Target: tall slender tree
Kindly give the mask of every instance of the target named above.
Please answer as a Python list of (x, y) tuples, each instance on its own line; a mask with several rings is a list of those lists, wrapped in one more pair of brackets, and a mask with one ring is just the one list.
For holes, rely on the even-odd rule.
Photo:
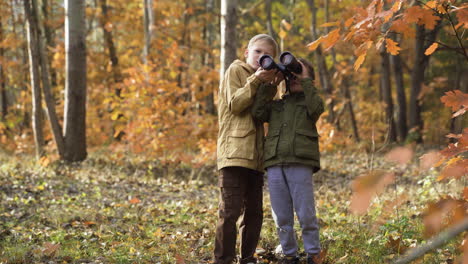
[(38, 23), (37, 0), (24, 0), (24, 7), (27, 23), (27, 32), (30, 75), (32, 94), (32, 125), (36, 150), (36, 157), (39, 158), (44, 155), (44, 146), (45, 144), (43, 132), (43, 117), (41, 104), (42, 100), (40, 82), (40, 69), (38, 43)]
[(237, 58), (236, 51), (237, 45), (236, 26), (238, 22), (237, 11), (237, 0), (221, 0), (221, 45), (220, 68), (220, 80), (222, 80), (224, 76), (225, 71), (233, 61)]
[[(6, 91), (6, 82), (4, 68), (4, 64), (2, 60), (4, 60), (4, 53), (5, 55), (4, 49), (1, 45), (0, 47), (0, 103), (1, 107), (0, 112), (0, 120), (5, 120), (6, 118), (8, 106)], [(3, 31), (3, 25), (1, 19), (0, 20), (0, 42), (4, 40)]]
[(65, 31), (66, 69), (65, 98), (64, 125), (65, 147), (65, 159), (68, 161), (81, 161), (85, 159), (87, 155), (86, 138), (86, 79), (86, 51), (85, 32), (86, 28), (85, 19), (85, 1), (69, 0), (65, 0)]
[(416, 131), (417, 135), (416, 140), (418, 143), (422, 143), (423, 120), (421, 116), (423, 102), (421, 96), (422, 85), (424, 84), (425, 72), (428, 65), (430, 56), (424, 54), (426, 50), (435, 40), (441, 25), (440, 21), (433, 29), (427, 31), (423, 25), (416, 25), (415, 54), (413, 67), (411, 77), (411, 89), (409, 107), (409, 125), (411, 130)]

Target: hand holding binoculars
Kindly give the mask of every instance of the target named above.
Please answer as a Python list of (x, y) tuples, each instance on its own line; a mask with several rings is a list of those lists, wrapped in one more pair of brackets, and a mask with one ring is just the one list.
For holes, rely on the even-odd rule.
[(276, 69), (282, 72), (286, 79), (296, 78), (292, 73), (298, 74), (302, 73), (302, 66), (296, 58), (291, 53), (286, 51), (286, 52), (281, 53), (280, 58), (279, 56), (280, 63), (276, 63), (273, 58), (269, 55), (264, 55), (260, 57), (259, 62), (260, 65), (263, 69), (268, 70)]
[(280, 58), (279, 56), (280, 63), (276, 63), (273, 58), (269, 55), (264, 55), (260, 57), (259, 62), (260, 65), (263, 69), (268, 70), (276, 69), (280, 71), (283, 75), (286, 83), (286, 90), (290, 90), (290, 80), (297, 78), (293, 73), (297, 74), (301, 74), (303, 69), (301, 64), (291, 53), (286, 51), (286, 52), (281, 53)]

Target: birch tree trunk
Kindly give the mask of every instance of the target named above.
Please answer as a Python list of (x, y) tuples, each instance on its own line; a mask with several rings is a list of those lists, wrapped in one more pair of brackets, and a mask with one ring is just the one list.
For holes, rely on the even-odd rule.
[(237, 0), (221, 0), (221, 43), (220, 66), (220, 82), (224, 77), (224, 73), (231, 63), (237, 58), (236, 51), (237, 44), (236, 27), (238, 21), (237, 12)]
[(85, 19), (85, 0), (65, 0), (65, 34), (66, 66), (65, 96), (64, 125), (65, 149), (65, 160), (70, 161), (82, 161), (87, 157), (86, 145), (86, 53), (85, 32), (86, 28)]

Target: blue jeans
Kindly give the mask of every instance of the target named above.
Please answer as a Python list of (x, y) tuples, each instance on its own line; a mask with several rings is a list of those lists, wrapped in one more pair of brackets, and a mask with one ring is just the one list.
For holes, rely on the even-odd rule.
[(298, 250), (294, 227), (294, 211), (295, 211), (300, 223), (305, 252), (309, 254), (317, 254), (320, 252), (319, 233), (319, 228), (316, 215), (312, 176), (314, 170), (308, 166), (293, 164), (295, 165), (280, 165), (267, 168), (268, 184), (273, 215), (277, 228), (279, 238), (283, 253), (289, 256), (296, 255)]

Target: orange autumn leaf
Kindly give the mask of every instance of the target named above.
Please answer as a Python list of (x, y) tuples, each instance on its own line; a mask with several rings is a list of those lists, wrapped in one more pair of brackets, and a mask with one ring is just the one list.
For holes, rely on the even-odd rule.
[(439, 152), (437, 151), (429, 151), (429, 152), (425, 154), (420, 157), (420, 165), (421, 169), (425, 170), (430, 168), (432, 167), (436, 167), (436, 165), (442, 158)]
[(393, 55), (397, 55), (401, 49), (402, 48), (398, 47), (398, 43), (392, 40), (392, 39), (387, 38), (385, 39), (387, 51), (391, 54)]
[(137, 204), (141, 202), (141, 200), (136, 197), (132, 198), (129, 202), (131, 204)]
[(355, 61), (354, 65), (354, 69), (357, 71), (360, 67), (361, 65), (364, 61), (366, 57), (366, 53), (365, 53), (361, 55), (360, 55), (356, 61)]
[(326, 51), (330, 49), (336, 44), (340, 37), (340, 30), (339, 28), (332, 31), (324, 37), (323, 43), (324, 45), (324, 50)]
[(435, 52), (435, 51), (438, 47), (438, 43), (434, 43), (428, 48), (427, 48), (424, 54), (427, 56), (428, 56)]
[(339, 26), (340, 24), (340, 22), (338, 21), (334, 21), (336, 22), (328, 22), (320, 25), (319, 27), (324, 27)]
[(458, 9), (456, 13), (456, 15), (459, 25), (465, 27), (463, 28), (468, 29), (468, 4), (465, 5), (465, 6)]
[(317, 49), (320, 44), (323, 40), (323, 39), (321, 36), (320, 38), (308, 44), (307, 46), (310, 51), (313, 51)]
[(350, 208), (353, 213), (361, 215), (365, 213), (371, 202), (373, 196), (380, 193), (386, 186), (394, 181), (395, 175), (392, 173), (388, 173), (382, 170), (375, 170), (365, 174), (361, 175), (356, 178), (351, 184), (352, 189), (353, 193), (351, 200)]
[(453, 112), (457, 111), (461, 109), (465, 109), (468, 108), (468, 94), (464, 93), (459, 90), (453, 90), (455, 91), (450, 91), (446, 92), (444, 96), (441, 97), (440, 101), (446, 105), (444, 106), (451, 107)]
[(449, 162), (449, 163), (441, 172), (438, 178), (436, 179), (439, 181), (450, 178), (459, 179), (464, 176), (468, 175), (468, 159), (464, 159), (460, 160), (461, 159), (454, 158), (455, 161), (451, 163)]
[(396, 147), (386, 154), (385, 157), (386, 160), (397, 163), (401, 165), (409, 163), (413, 156), (413, 151), (411, 148), (405, 147)]

